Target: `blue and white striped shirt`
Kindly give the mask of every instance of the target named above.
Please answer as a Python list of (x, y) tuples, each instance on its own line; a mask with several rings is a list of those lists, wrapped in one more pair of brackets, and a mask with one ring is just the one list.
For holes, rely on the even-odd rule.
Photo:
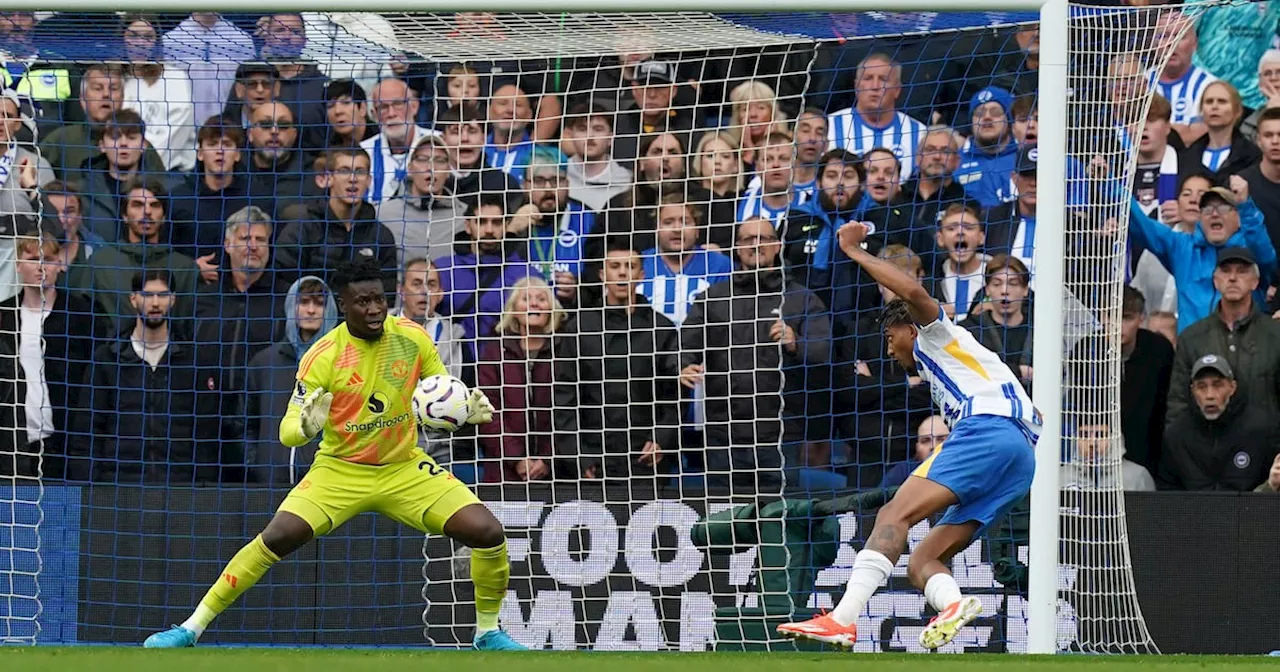
[(699, 247), (690, 254), (683, 268), (673, 271), (662, 258), (659, 249), (652, 248), (642, 253), (645, 278), (639, 285), (638, 292), (648, 298), (654, 309), (669, 318), (678, 326), (687, 316), (695, 297), (712, 285), (730, 278), (733, 268), (733, 261), (726, 255)]
[(917, 155), (927, 133), (927, 125), (901, 112), (896, 112), (893, 122), (884, 127), (876, 127), (865, 122), (859, 112), (853, 108), (847, 108), (831, 114), (828, 118), (830, 149), (844, 149), (861, 157), (873, 149), (886, 148), (892, 151), (901, 163), (900, 180), (905, 183), (915, 172)]
[(1158, 93), (1168, 100), (1172, 108), (1171, 124), (1190, 124), (1200, 120), (1200, 101), (1206, 87), (1219, 78), (1200, 67), (1193, 65), (1180, 79), (1167, 83), (1158, 81), (1158, 75), (1155, 83)]
[(792, 208), (805, 204), (817, 196), (813, 189), (802, 189), (798, 186), (793, 186), (791, 202), (786, 206), (781, 208), (772, 208), (763, 201), (763, 188), (761, 182), (757, 176), (738, 200), (736, 222), (743, 222), (754, 217), (760, 217), (771, 221), (776, 229), (780, 227), (785, 220), (787, 212)]
[(484, 160), (486, 166), (498, 169), (515, 179), (522, 184), (530, 161), (535, 144), (526, 130), (520, 141), (509, 148), (502, 148), (494, 145), (494, 137), (492, 133), (487, 136), (484, 152)]
[(1202, 154), (1202, 165), (1210, 171), (1217, 172), (1225, 164), (1231, 153), (1231, 145), (1225, 147), (1217, 148), (1207, 147)]

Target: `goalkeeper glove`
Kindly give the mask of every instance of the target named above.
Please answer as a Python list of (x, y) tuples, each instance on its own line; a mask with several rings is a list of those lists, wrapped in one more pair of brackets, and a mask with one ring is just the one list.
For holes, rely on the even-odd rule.
[(323, 428), (327, 420), (334, 395), (318, 387), (304, 398), (300, 406), (300, 424), (303, 434), (309, 439), (314, 438)]
[(475, 425), (489, 423), (492, 419), (494, 408), (485, 394), (477, 388), (471, 390), (468, 400), (468, 416), (465, 423)]

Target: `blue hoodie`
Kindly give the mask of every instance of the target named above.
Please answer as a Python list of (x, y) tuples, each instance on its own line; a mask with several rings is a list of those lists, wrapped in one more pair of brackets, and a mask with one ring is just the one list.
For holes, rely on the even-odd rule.
[(980, 203), (983, 208), (991, 208), (1011, 200), (1015, 197), (1011, 181), (1018, 155), (1018, 144), (1011, 139), (1007, 141), (1004, 147), (994, 154), (989, 153), (969, 139), (959, 153), (960, 164), (952, 177), (962, 186), (969, 197)]
[(1178, 331), (1210, 315), (1220, 298), (1213, 284), (1213, 273), (1217, 265), (1217, 251), (1224, 247), (1247, 247), (1254, 255), (1259, 266), (1261, 282), (1254, 296), (1256, 305), (1264, 305), (1266, 289), (1276, 267), (1277, 255), (1265, 226), (1263, 215), (1252, 200), (1247, 200), (1239, 206), (1240, 229), (1221, 245), (1214, 245), (1206, 239), (1199, 223), (1193, 233), (1179, 232), (1149, 217), (1136, 199), (1132, 199), (1129, 233), (1136, 245), (1145, 247), (1153, 253), (1174, 278), (1178, 296)]

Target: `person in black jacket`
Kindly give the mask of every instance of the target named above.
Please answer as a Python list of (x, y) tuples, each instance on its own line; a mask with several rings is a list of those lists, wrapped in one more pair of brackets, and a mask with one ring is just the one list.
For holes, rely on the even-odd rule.
[(1239, 125), (1244, 115), (1244, 109), (1241, 97), (1236, 88), (1226, 81), (1219, 80), (1211, 83), (1204, 88), (1200, 103), (1200, 115), (1208, 129), (1206, 133), (1190, 143), (1179, 156), (1179, 170), (1184, 175), (1204, 171), (1217, 181), (1225, 183), (1228, 176), (1237, 174), (1262, 159), (1262, 152), (1257, 145), (1242, 134)]
[(1225, 357), (1210, 353), (1200, 358), (1191, 369), (1191, 392), (1197, 407), (1174, 417), (1167, 430), (1157, 479), (1160, 489), (1249, 491), (1265, 481), (1274, 457), (1280, 450), (1280, 433), (1272, 416), (1266, 410), (1251, 405), (1243, 393), (1238, 391), (1234, 374)]
[[(823, 373), (830, 363), (831, 330), (829, 313), (815, 294), (785, 277), (779, 264), (781, 243), (770, 221), (756, 217), (740, 225), (735, 249), (739, 267), (730, 280), (712, 285), (694, 305), (681, 327), (681, 384), (692, 390), (705, 381), (705, 428), (707, 485), (730, 485), (743, 491), (775, 492), (783, 483), (779, 445), (788, 450), (807, 438), (808, 425), (830, 420), (822, 407), (830, 404)], [(810, 373), (819, 379), (810, 383)]]
[(1000, 356), (1029, 391), (1033, 375), (1032, 364), (1032, 312), (1029, 297), (1030, 272), (1020, 259), (1009, 254), (1001, 253), (994, 256), (987, 262), (984, 272), (983, 309), (971, 311), (959, 325), (969, 331), (984, 347)]
[(604, 284), (604, 306), (583, 309), (558, 342), (554, 408), (557, 456), (577, 462), (575, 472), (585, 478), (599, 478), (620, 481), (673, 472), (679, 462), (679, 337), (673, 322), (653, 309), (637, 289), (645, 274), (640, 257), (623, 239), (612, 239), (599, 276)]
[(395, 238), (391, 231), (377, 220), (375, 207), (363, 200), (371, 180), (369, 155), (362, 148), (339, 148), (328, 151), (326, 160), (328, 191), (324, 212), (305, 211), (312, 218), (300, 219), (286, 224), (277, 238), (274, 266), (290, 281), (304, 275), (316, 275), (328, 282), (333, 271), (341, 262), (363, 257), (377, 258), (384, 272), (384, 286), (389, 296), (395, 293), (398, 265)]
[(131, 302), (137, 314), (132, 334), (99, 346), (94, 354), (92, 367), (87, 370), (81, 405), (89, 410), (77, 416), (77, 431), (87, 440), (91, 458), (92, 480), (110, 483), (188, 484), (220, 481), (219, 414), (221, 400), (219, 376), (216, 368), (201, 360), (194, 344), (171, 341), (168, 313), (175, 300), (168, 270), (151, 269), (133, 276)]
[(198, 164), (196, 170), (170, 192), (171, 243), (176, 250), (194, 259), (202, 259), (218, 266), (221, 262), (225, 222), (230, 215), (249, 205), (255, 205), (268, 213), (274, 212), (274, 199), (272, 193), (263, 191), (264, 183), (251, 181), (243, 168), (241, 150), (245, 141), (244, 131), (236, 121), (222, 116), (214, 116), (205, 121), (197, 136), (197, 152)]
[(25, 463), (14, 470), (7, 459), (0, 462), (0, 474), (36, 476), (36, 457), (43, 454), (42, 475), (46, 479), (86, 480), (88, 464), (82, 451), (67, 451), (68, 446), (82, 445), (84, 437), (68, 436), (70, 418), (77, 413), (82, 378), (78, 373), (92, 361), (95, 337), (105, 337), (107, 322), (96, 318), (91, 301), (81, 295), (58, 288), (58, 277), (62, 269), (60, 245), (49, 233), (17, 239), (17, 273), (23, 288), (18, 295), (0, 303), (0, 331), (5, 337), (0, 347), (4, 357), (17, 359), (16, 375), (0, 379), (0, 395), (12, 402), (15, 416), (6, 415), (5, 420), (19, 419), (4, 429), (16, 433), (15, 443), (4, 443), (3, 447), (18, 446), (17, 455), (25, 455)]

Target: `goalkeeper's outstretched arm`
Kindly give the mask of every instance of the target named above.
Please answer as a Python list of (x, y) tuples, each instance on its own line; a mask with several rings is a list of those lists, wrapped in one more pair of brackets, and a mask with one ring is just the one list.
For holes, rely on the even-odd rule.
[(857, 263), (880, 284), (887, 288), (907, 303), (909, 313), (916, 324), (925, 325), (934, 322), (940, 316), (940, 306), (919, 282), (891, 263), (877, 257), (866, 250), (863, 245), (868, 233), (868, 227), (864, 224), (857, 222), (843, 224), (838, 231), (838, 237), (840, 248), (849, 258)]

